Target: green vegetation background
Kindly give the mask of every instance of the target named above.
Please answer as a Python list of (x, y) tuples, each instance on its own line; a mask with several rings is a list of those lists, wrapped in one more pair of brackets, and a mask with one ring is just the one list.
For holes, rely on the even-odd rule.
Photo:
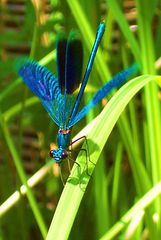
[[(158, 75), (160, 66), (161, 16), (161, 4), (159, 0), (152, 1), (148, 0), (124, 1), (111, 0), (103, 1), (92, 0), (88, 1), (64, 0), (34, 1), (8, 1), (0, 3), (0, 8), (2, 19), (0, 26), (1, 31), (0, 42), (1, 49), (0, 74), (0, 202), (0, 240), (21, 239), (49, 239), (141, 239), (146, 236), (150, 239), (158, 239), (161, 234), (161, 199), (159, 195), (161, 191), (161, 130), (160, 97), (159, 86), (161, 79)], [(96, 164), (88, 163), (91, 174), (94, 170), (92, 177), (88, 176), (85, 171), (86, 165), (84, 155), (80, 153), (77, 159), (81, 167), (81, 173), (79, 167), (74, 165), (71, 175), (64, 189), (57, 167), (48, 156), (50, 145), (56, 144), (57, 127), (49, 118), (38, 99), (31, 93), (18, 77), (14, 69), (14, 60), (19, 56), (28, 55), (49, 68), (52, 72), (56, 74), (56, 58), (55, 45), (57, 34), (62, 28), (68, 33), (71, 29), (76, 28), (80, 31), (84, 48), (84, 71), (86, 66), (98, 24), (104, 18), (106, 25), (106, 30), (90, 77), (88, 86), (83, 100), (85, 104), (95, 91), (110, 79), (115, 74), (135, 62), (141, 64), (141, 70), (137, 77), (123, 86), (111, 99), (102, 112), (104, 101), (73, 129), (73, 138), (77, 133), (88, 136), (88, 140), (91, 160)], [(70, 174), (65, 162), (62, 170), (64, 180)], [(100, 117), (92, 121), (101, 112)]]

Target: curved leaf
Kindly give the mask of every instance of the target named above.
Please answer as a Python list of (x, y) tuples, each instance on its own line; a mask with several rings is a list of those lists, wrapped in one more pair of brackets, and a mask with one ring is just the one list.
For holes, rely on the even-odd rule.
[[(107, 140), (111, 132), (119, 117), (129, 102), (136, 93), (149, 82), (153, 80), (160, 80), (161, 77), (156, 76), (152, 76), (144, 75), (134, 79), (130, 81), (126, 84), (115, 94), (101, 113), (97, 118), (95, 122), (93, 123), (91, 128), (85, 128), (87, 129), (86, 136), (88, 135), (89, 146), (90, 152), (90, 158), (91, 162), (89, 162), (88, 167), (91, 174), (94, 169), (95, 165), (92, 163), (96, 163)], [(61, 197), (55, 213), (47, 236), (47, 240), (56, 239), (68, 239), (69, 234), (77, 212), (81, 201), (90, 178), (86, 173), (85, 164), (86, 161), (82, 153), (80, 153), (76, 162), (80, 164), (80, 168), (76, 163), (74, 166), (71, 174), (67, 182)], [(90, 129), (89, 135), (88, 133), (88, 129)], [(81, 173), (79, 172), (81, 167)]]

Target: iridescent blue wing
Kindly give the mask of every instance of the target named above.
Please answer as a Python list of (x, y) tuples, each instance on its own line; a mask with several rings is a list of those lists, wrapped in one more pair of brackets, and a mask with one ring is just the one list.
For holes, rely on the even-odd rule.
[(78, 32), (74, 31), (75, 32), (70, 32), (70, 33), (67, 44), (66, 58), (65, 75), (65, 86), (67, 94), (73, 94), (73, 93), (79, 86), (82, 79), (82, 75), (83, 57), (83, 48), (81, 40)]
[(83, 107), (77, 114), (74, 119), (71, 119), (68, 126), (70, 128), (83, 118), (91, 109), (95, 107), (95, 105), (99, 102), (106, 96), (110, 93), (111, 90), (118, 87), (124, 82), (128, 79), (128, 77), (137, 71), (138, 71), (139, 67), (139, 65), (137, 64), (133, 64), (132, 66), (125, 70), (119, 73), (115, 76), (107, 83), (100, 89), (98, 90), (94, 96), (89, 102), (86, 106)]
[(75, 90), (79, 87), (81, 80), (82, 69), (83, 61), (83, 49), (81, 41), (78, 32), (70, 32), (68, 39), (65, 39), (64, 35), (61, 35), (61, 37), (57, 43), (57, 60), (58, 78), (59, 84), (61, 91), (62, 94), (61, 99), (61, 108), (59, 107), (60, 124), (63, 129), (66, 129), (68, 123), (72, 113), (76, 98), (76, 94), (74, 94)]
[(76, 31), (71, 31), (67, 40), (62, 32), (59, 36), (59, 38), (57, 44), (57, 61), (58, 79), (62, 94), (73, 94), (74, 91), (79, 87), (81, 80), (82, 71), (83, 59), (83, 49), (79, 33)]
[(57, 72), (59, 84), (62, 94), (64, 90), (65, 80), (65, 63), (66, 53), (67, 41), (66, 34), (65, 36), (64, 32), (60, 32), (58, 35), (57, 46), (56, 45), (57, 53)]
[(64, 37), (58, 40), (57, 47), (57, 61), (58, 79), (45, 67), (43, 67), (34, 61), (26, 59), (19, 61), (18, 70), (19, 75), (21, 76), (23, 80), (31, 90), (35, 94), (39, 97), (48, 113), (55, 123), (61, 128), (65, 129), (70, 118), (73, 108), (75, 101), (75, 95), (72, 94), (78, 87), (80, 83), (81, 79), (81, 75), (83, 59), (83, 50), (81, 42), (77, 34), (71, 33), (67, 41)]
[(50, 116), (59, 127), (59, 120), (60, 122), (58, 115), (59, 110), (58, 109), (60, 104), (59, 103), (59, 99), (61, 99), (61, 93), (58, 80), (46, 67), (43, 67), (34, 61), (25, 59), (20, 61), (17, 67), (17, 69), (20, 76), (21, 76), (23, 80), (31, 90), (33, 93), (39, 97)]

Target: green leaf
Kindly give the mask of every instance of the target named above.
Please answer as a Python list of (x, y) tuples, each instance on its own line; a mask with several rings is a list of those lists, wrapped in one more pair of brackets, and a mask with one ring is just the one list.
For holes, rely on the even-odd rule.
[[(92, 173), (99, 157), (106, 142), (111, 132), (119, 117), (132, 97), (144, 86), (149, 82), (153, 80), (160, 79), (161, 77), (144, 75), (134, 79), (130, 81), (121, 88), (114, 96), (109, 102), (97, 119), (88, 126), (85, 135), (88, 136), (90, 155), (91, 162), (88, 163), (88, 170)], [(55, 213), (47, 236), (47, 240), (58, 239), (68, 239), (69, 234), (72, 226), (79, 207), (81, 201), (90, 178), (90, 177), (86, 172), (86, 166), (85, 162), (84, 155), (80, 153), (77, 160), (77, 163), (80, 164), (80, 168), (76, 163), (74, 166), (71, 174), (67, 182), (61, 197)]]

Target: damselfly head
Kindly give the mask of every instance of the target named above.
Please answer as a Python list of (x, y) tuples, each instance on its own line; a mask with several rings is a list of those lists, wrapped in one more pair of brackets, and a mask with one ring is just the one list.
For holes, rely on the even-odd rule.
[(67, 158), (68, 156), (68, 155), (67, 151), (63, 149), (61, 147), (55, 150), (50, 150), (49, 154), (52, 159), (53, 157), (56, 163), (60, 163), (62, 160)]

